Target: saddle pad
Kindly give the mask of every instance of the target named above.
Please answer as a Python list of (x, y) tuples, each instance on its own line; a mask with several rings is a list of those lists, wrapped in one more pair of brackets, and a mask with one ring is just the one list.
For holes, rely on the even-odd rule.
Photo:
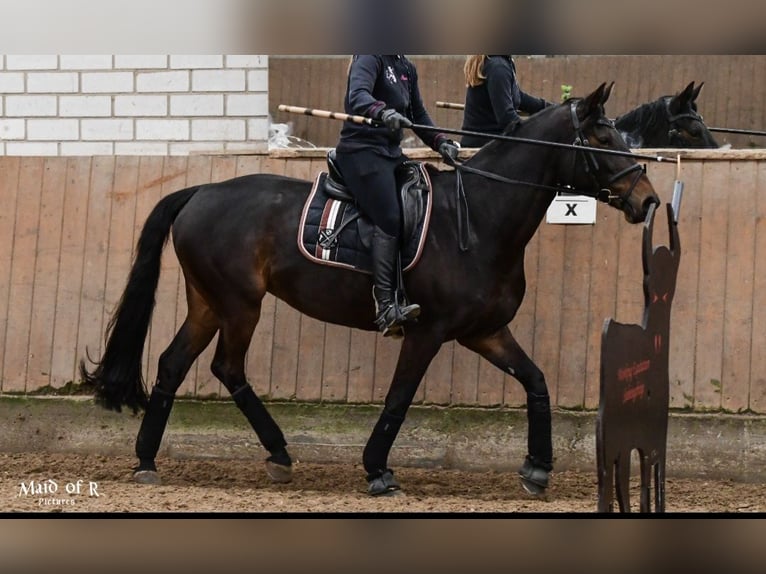
[[(321, 172), (317, 177), (303, 209), (298, 229), (298, 247), (302, 254), (311, 261), (321, 264), (340, 267), (372, 274), (371, 244), (374, 225), (353, 203), (330, 197), (325, 191), (326, 172)], [(408, 271), (416, 264), (421, 255), (430, 218), (430, 193), (424, 193), (424, 199), (426, 206), (415, 227), (415, 232), (402, 250), (402, 271)]]

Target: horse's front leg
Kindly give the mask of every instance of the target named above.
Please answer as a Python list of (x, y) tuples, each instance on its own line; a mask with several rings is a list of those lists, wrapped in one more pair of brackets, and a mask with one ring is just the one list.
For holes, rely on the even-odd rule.
[(543, 494), (549, 483), (549, 475), (553, 467), (550, 399), (543, 373), (519, 345), (506, 326), (487, 336), (457, 339), (459, 343), (481, 355), (504, 372), (514, 376), (522, 385), (526, 393), (528, 425), (528, 453), (519, 472), (523, 486), (527, 492), (537, 496)]
[(375, 496), (395, 493), (400, 490), (400, 486), (393, 476), (393, 472), (388, 466), (388, 456), (421, 381), (429, 365), (441, 346), (444, 338), (431, 331), (425, 332), (413, 329), (408, 331), (404, 338), (392, 382), (386, 397), (383, 411), (368, 440), (363, 453), (363, 463), (367, 476), (369, 494)]

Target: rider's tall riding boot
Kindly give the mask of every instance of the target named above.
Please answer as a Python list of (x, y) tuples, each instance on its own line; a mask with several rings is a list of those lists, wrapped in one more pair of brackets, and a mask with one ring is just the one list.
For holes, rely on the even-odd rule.
[(415, 319), (420, 313), (420, 306), (416, 304), (409, 304), (405, 306), (400, 306), (397, 300), (396, 286), (399, 246), (398, 238), (385, 233), (380, 228), (376, 227), (373, 234), (372, 248), (373, 268), (373, 296), (376, 307), (376, 317), (375, 322), (379, 330), (386, 336), (392, 336), (401, 335), (401, 325), (409, 320)]

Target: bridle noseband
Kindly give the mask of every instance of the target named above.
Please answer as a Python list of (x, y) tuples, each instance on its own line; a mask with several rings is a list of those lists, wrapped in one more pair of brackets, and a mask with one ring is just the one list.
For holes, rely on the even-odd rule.
[[(596, 176), (600, 169), (599, 164), (594, 152), (590, 150), (582, 150), (585, 157), (585, 170), (594, 182), (595, 193), (581, 193), (594, 197), (598, 200), (608, 204), (614, 199), (618, 199), (622, 204), (626, 203), (645, 171), (645, 167), (637, 163), (626, 168), (613, 175), (606, 183), (606, 187), (601, 187)], [(576, 112), (576, 102), (571, 102), (570, 107), (570, 113), (575, 133), (574, 145), (591, 147), (583, 130)], [(611, 185), (635, 170), (636, 174), (628, 189), (623, 193), (618, 195), (612, 194)], [(603, 115), (596, 120), (596, 124), (615, 129), (614, 122)], [(576, 165), (578, 152), (572, 162)], [(573, 172), (575, 167), (573, 164)]]

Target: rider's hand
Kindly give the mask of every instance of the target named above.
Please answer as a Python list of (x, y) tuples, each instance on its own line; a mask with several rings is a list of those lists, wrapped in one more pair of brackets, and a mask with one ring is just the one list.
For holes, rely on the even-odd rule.
[(398, 112), (394, 109), (389, 108), (382, 111), (379, 117), (380, 121), (382, 121), (387, 128), (391, 130), (398, 130), (402, 128), (408, 128), (412, 126), (412, 122), (406, 117)]
[(460, 147), (458, 143), (448, 139), (447, 139), (440, 143), (438, 147), (438, 151), (444, 159), (445, 163), (452, 164), (458, 157)]

